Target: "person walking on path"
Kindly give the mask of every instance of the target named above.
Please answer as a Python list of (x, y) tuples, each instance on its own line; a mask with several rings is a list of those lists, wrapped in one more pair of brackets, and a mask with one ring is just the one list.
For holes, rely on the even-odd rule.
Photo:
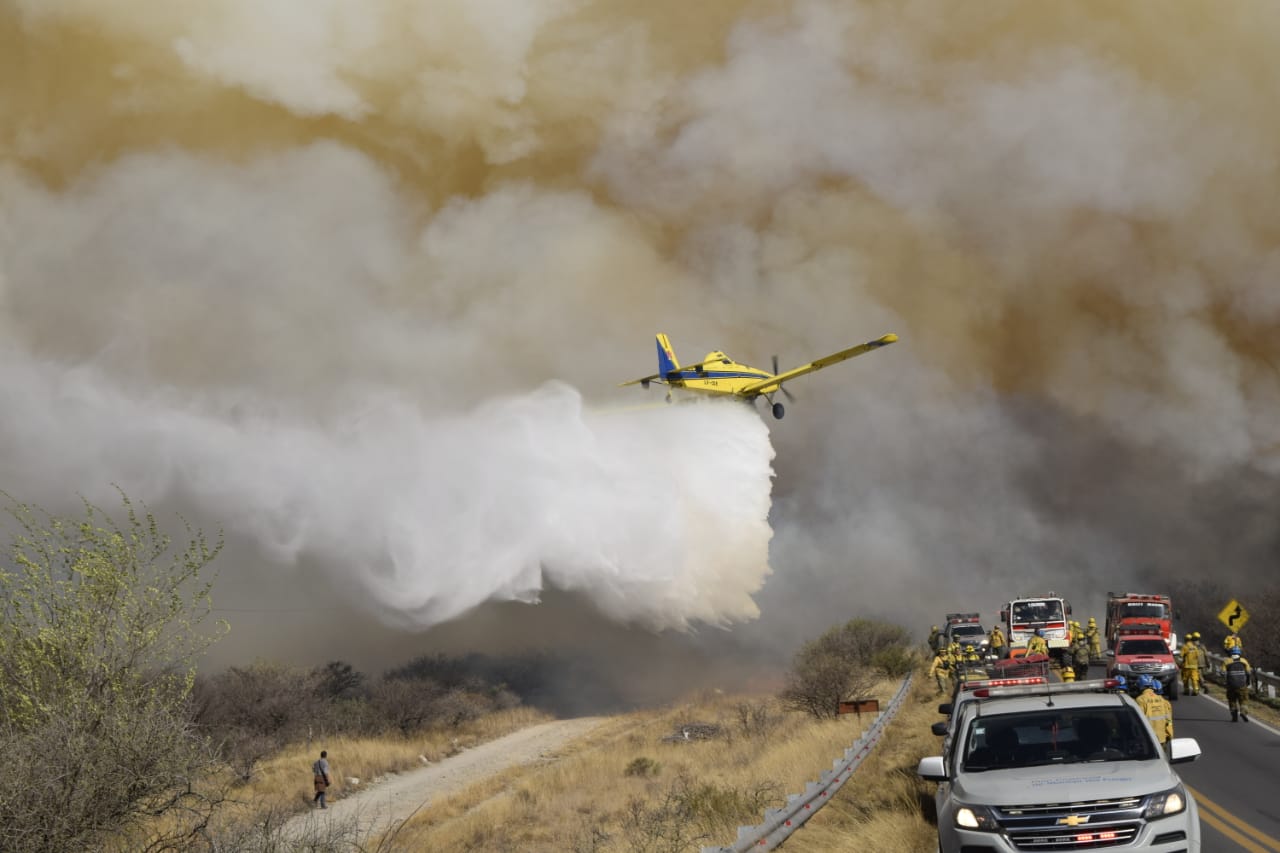
[(321, 750), (319, 759), (313, 763), (313, 773), (315, 794), (312, 802), (322, 809), (326, 809), (326, 793), (330, 783), (330, 770), (327, 758), (327, 751)]

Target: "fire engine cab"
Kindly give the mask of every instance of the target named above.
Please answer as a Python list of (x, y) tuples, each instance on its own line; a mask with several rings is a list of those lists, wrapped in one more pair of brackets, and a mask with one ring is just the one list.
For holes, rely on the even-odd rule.
[(1028, 642), (1037, 630), (1043, 630), (1050, 654), (1061, 662), (1070, 647), (1070, 632), (1066, 621), (1073, 611), (1070, 602), (1053, 591), (1046, 595), (1015, 598), (1006, 603), (1000, 612), (1000, 619), (1004, 626), (1010, 648), (1009, 657), (1017, 657), (1025, 654)]
[(1134, 628), (1143, 627), (1146, 633), (1157, 634), (1165, 639), (1171, 651), (1178, 649), (1177, 638), (1172, 628), (1173, 613), (1170, 596), (1161, 594), (1113, 593), (1108, 591), (1105, 631), (1108, 648), (1114, 650), (1118, 643), (1121, 632), (1132, 633)]

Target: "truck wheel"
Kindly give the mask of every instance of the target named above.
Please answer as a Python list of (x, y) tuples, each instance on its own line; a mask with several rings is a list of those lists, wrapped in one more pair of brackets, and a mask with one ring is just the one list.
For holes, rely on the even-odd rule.
[(1179, 697), (1178, 678), (1176, 677), (1169, 681), (1166, 692), (1167, 698), (1171, 701), (1177, 701)]

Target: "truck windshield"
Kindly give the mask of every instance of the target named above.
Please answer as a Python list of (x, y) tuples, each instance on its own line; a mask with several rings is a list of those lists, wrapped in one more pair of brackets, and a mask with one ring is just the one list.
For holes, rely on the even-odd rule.
[(1143, 618), (1160, 620), (1166, 618), (1166, 606), (1160, 603), (1142, 602), (1144, 603), (1128, 603), (1124, 605), (1122, 618)]
[(974, 636), (980, 637), (985, 635), (985, 631), (980, 625), (974, 624), (961, 625), (953, 626), (951, 630), (952, 635), (957, 637)]
[(1168, 645), (1162, 639), (1134, 639), (1132, 640), (1121, 640), (1116, 653), (1120, 656), (1145, 655), (1166, 655), (1170, 653)]
[(1015, 602), (1012, 607), (1012, 622), (1016, 624), (1029, 624), (1059, 621), (1064, 621), (1062, 601), (1057, 599), (1035, 600)]
[(984, 715), (973, 720), (964, 743), (963, 762), (965, 770), (971, 772), (1018, 768), (1060, 763), (1156, 759), (1157, 753), (1137, 713), (1130, 707), (1119, 705), (1113, 707), (1052, 710), (1042, 709), (1015, 714)]

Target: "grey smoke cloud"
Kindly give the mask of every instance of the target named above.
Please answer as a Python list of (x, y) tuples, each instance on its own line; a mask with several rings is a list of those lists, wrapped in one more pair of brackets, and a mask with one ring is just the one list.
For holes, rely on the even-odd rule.
[[(403, 628), (429, 628), (491, 600), (537, 601), (545, 585), (583, 593), (609, 616), (659, 629), (728, 624), (757, 616), (754, 594), (767, 576), (772, 448), (766, 427), (750, 412), (727, 405), (588, 409), (575, 389), (553, 381), (517, 394), (499, 393), (519, 346), (502, 329), (526, 322), (551, 346), (555, 324), (539, 322), (535, 279), (545, 247), (573, 243), (591, 204), (576, 197), (490, 199), (487, 215), (450, 206), (419, 236), (404, 227), (407, 215), (384, 175), (362, 158), (328, 145), (230, 170), (175, 153), (128, 158), (68, 195), (52, 194), (10, 175), (5, 247), (18, 334), (3, 368), (5, 472), (13, 490), (63, 483), (109, 505), (111, 483), (154, 506), (176, 499), (284, 565), (306, 557), (325, 567), (325, 577)], [(492, 263), (489, 250), (524, 204), (542, 204), (539, 226), (506, 245), (505, 262)], [(409, 267), (441, 284), (416, 307), (396, 300)], [(682, 436), (716, 435), (714, 455)], [(509, 264), (527, 271), (510, 283), (503, 272)], [(482, 402), (437, 404), (453, 395)]]
[[(158, 11), (118, 2), (18, 3), (13, 34), (0, 36), (0, 323), (12, 352), (6, 380), (38, 409), (66, 404), (45, 386), (76, 381), (126, 410), (194, 418), (172, 435), (209, 434), (294, 482), (242, 511), (241, 528), (285, 557), (350, 566), (335, 499), (312, 493), (324, 475), (360, 481), (375, 471), (398, 488), (360, 504), (361, 512), (413, 519), (428, 488), (405, 458), (375, 453), (381, 442), (453, 435), (451, 460), (485, 440), (523, 449), (512, 461), (537, 475), (503, 511), (526, 518), (534, 505), (563, 517), (606, 506), (605, 525), (546, 525), (513, 550), (538, 556), (544, 580), (583, 592), (604, 612), (654, 625), (737, 622), (741, 643), (786, 647), (823, 625), (868, 611), (926, 626), (947, 608), (991, 608), (1014, 585), (1063, 587), (1088, 602), (1113, 579), (1155, 583), (1223, 562), (1242, 574), (1259, 565), (1274, 529), (1247, 510), (1274, 499), (1277, 435), (1275, 235), (1276, 121), (1265, 74), (1280, 36), (1280, 14), (1267, 4), (1098, 4), (805, 2), (684, 4), (326, 2), (299, 20), (285, 3), (172, 4)], [(896, 347), (804, 379), (786, 421), (766, 427), (739, 409), (593, 414), (618, 404), (612, 385), (652, 369), (652, 332), (663, 330), (689, 360), (719, 348), (747, 362), (794, 364), (891, 330), (903, 335)], [(415, 540), (399, 521), (378, 531), (363, 585), (380, 611), (463, 613), (485, 584), (449, 593), (413, 585), (399, 565), (436, 562), (449, 537)], [(37, 411), (34, 417), (74, 446), (80, 468), (49, 468), (10, 452), (3, 468), (26, 483), (86, 490), (110, 468), (78, 456), (97, 442)], [(531, 597), (532, 562), (487, 556), (495, 597)], [(722, 551), (692, 541), (648, 542), (694, 528), (689, 507), (708, 506)], [(234, 517), (231, 478), (183, 496)], [(605, 569), (612, 548), (643, 556), (630, 588)], [(461, 491), (494, 476), (481, 462), (457, 471)], [(291, 507), (310, 501), (329, 509), (291, 528)], [(664, 476), (678, 481), (684, 512), (665, 504)], [(1231, 528), (1229, 507), (1250, 517), (1247, 545)], [(551, 449), (574, 460), (569, 479), (543, 456)], [(1224, 483), (1249, 482), (1243, 508)], [(155, 479), (177, 490), (177, 464)], [(779, 474), (769, 504), (771, 441)]]

